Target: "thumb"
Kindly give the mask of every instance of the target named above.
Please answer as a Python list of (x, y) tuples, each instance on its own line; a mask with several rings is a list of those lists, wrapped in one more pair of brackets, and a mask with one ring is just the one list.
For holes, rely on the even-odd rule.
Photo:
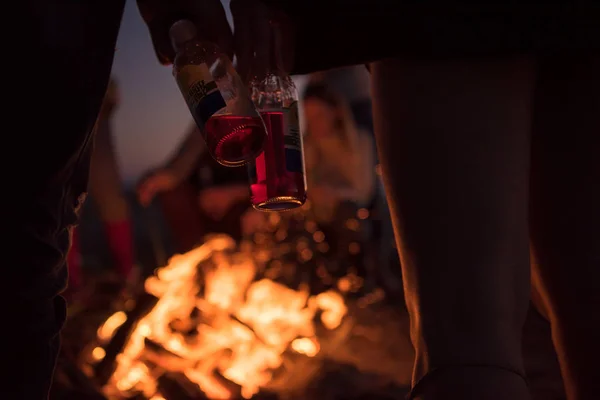
[(183, 14), (179, 10), (174, 7), (168, 7), (162, 0), (137, 0), (138, 8), (142, 17), (146, 23), (150, 32), (152, 43), (157, 57), (160, 63), (164, 65), (172, 64), (175, 54), (174, 50), (172, 47), (169, 35), (169, 30), (172, 24), (179, 19), (183, 18)]
[(237, 60), (236, 68), (241, 78), (245, 81), (250, 80), (250, 68), (254, 54), (251, 9), (249, 1), (239, 0), (231, 0), (230, 4), (230, 8), (233, 19), (234, 27), (234, 49)]

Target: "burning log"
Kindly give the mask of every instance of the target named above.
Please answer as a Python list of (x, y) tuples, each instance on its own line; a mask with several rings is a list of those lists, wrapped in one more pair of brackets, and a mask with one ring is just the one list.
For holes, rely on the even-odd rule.
[(205, 391), (207, 396), (212, 399), (239, 399), (243, 398), (243, 388), (239, 385), (238, 385), (224, 377), (217, 369), (213, 369), (210, 373), (205, 375), (203, 379), (201, 379), (202, 384), (201, 385)]
[(138, 321), (154, 307), (158, 299), (148, 294), (144, 293), (138, 297), (135, 307), (129, 312), (125, 314), (127, 319), (117, 328), (109, 342), (104, 348), (104, 357), (93, 367), (95, 380), (100, 386), (104, 386), (108, 381), (116, 368), (116, 360), (118, 355), (123, 349), (127, 342), (132, 330)]
[(184, 372), (189, 369), (194, 367), (197, 361), (183, 358), (165, 349), (159, 344), (145, 337), (144, 342), (145, 349), (143, 357), (146, 360), (166, 370), (177, 372)]
[(158, 378), (158, 389), (164, 398), (169, 399), (179, 399), (210, 400), (210, 398), (205, 395), (196, 384), (192, 383), (183, 373), (166, 373)]

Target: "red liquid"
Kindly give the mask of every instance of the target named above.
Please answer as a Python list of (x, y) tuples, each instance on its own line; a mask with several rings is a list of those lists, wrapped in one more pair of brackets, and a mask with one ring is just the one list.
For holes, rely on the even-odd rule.
[[(284, 146), (285, 120), (283, 112), (260, 112), (268, 132), (267, 139), (263, 148), (264, 150), (256, 159), (254, 163), (249, 164), (249, 168), (251, 195), (251, 200), (254, 207), (261, 210), (282, 211), (302, 206), (306, 199), (306, 186), (303, 172), (289, 171), (286, 162), (286, 150)], [(295, 170), (303, 171), (302, 165)]]
[(214, 115), (205, 123), (205, 139), (209, 150), (217, 162), (226, 166), (239, 166), (253, 160), (262, 150), (266, 136), (266, 132), (263, 123), (259, 117), (255, 117), (224, 115)]

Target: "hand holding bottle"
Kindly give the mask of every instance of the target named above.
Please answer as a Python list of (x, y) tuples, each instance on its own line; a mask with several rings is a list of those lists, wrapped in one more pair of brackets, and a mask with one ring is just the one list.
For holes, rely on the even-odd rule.
[(264, 74), (261, 70), (252, 69), (250, 87), (253, 101), (260, 113), (268, 132), (263, 151), (254, 161), (248, 164), (252, 204), (256, 209), (264, 211), (284, 211), (302, 206), (306, 199), (306, 185), (303, 146), (298, 117), (298, 100), (296, 88), (291, 78), (282, 68), (281, 43), (277, 24), (269, 24), (267, 27), (270, 33), (268, 42), (270, 49), (270, 57)]
[(177, 20), (186, 19), (194, 23), (200, 30), (199, 35), (201, 39), (214, 43), (226, 54), (232, 58), (234, 50), (238, 60), (238, 70), (241, 76), (246, 79), (255, 54), (259, 63), (267, 68), (269, 57), (269, 48), (268, 43), (269, 31), (264, 27), (268, 27), (270, 22), (277, 22), (280, 26), (283, 45), (282, 59), (284, 71), (289, 72), (293, 65), (293, 57), (294, 27), (290, 18), (282, 11), (270, 6), (259, 0), (231, 0), (230, 7), (234, 22), (235, 35), (232, 35), (221, 0), (137, 0), (140, 12), (149, 29), (156, 54), (160, 63), (164, 65), (172, 64), (175, 56), (169, 35), (169, 29)]
[(220, 0), (136, 0), (142, 16), (149, 28), (154, 48), (159, 62), (164, 65), (172, 64), (175, 56), (169, 35), (169, 30), (174, 23), (181, 19), (190, 20), (195, 26), (199, 27), (199, 38), (214, 43), (226, 54), (231, 57), (233, 50), (233, 36), (227, 20), (225, 11)]
[(292, 70), (294, 50), (294, 25), (291, 19), (283, 11), (268, 5), (269, 1), (255, 0), (231, 0), (230, 7), (234, 23), (234, 49), (237, 59), (237, 69), (241, 77), (248, 80), (250, 69), (264, 75), (271, 67), (272, 53), (271, 39), (273, 26), (277, 29), (278, 40), (280, 43), (278, 51), (281, 62), (280, 68), (287, 74)]

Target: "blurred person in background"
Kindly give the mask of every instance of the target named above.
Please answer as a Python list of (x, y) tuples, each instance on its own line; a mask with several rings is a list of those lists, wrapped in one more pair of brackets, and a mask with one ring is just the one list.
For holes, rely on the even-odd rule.
[[(110, 252), (118, 274), (124, 283), (135, 280), (136, 274), (132, 226), (129, 206), (122, 190), (122, 185), (117, 163), (112, 134), (112, 119), (120, 101), (118, 85), (115, 80), (111, 79), (104, 98), (97, 121), (89, 177), (89, 194), (95, 203), (107, 237)], [(78, 293), (85, 282), (82, 269), (83, 259), (81, 249), (80, 231), (77, 227), (72, 234), (72, 243), (68, 255), (67, 261), (69, 272), (69, 293)]]
[[(397, 297), (402, 295), (402, 288), (401, 271), (399, 267), (399, 258), (395, 243), (393, 229), (384, 187), (378, 163), (378, 156), (375, 145), (371, 145), (373, 156), (376, 164), (375, 193), (373, 200), (367, 208), (369, 212), (369, 235), (372, 239), (368, 245), (373, 247), (372, 256), (369, 261), (377, 264), (376, 270), (379, 277), (379, 285), (386, 289), (387, 293)], [(375, 142), (373, 124), (370, 74), (365, 65), (345, 66), (311, 74), (309, 80), (309, 85), (317, 85), (321, 83), (327, 86), (348, 104), (355, 125), (361, 134), (368, 134)]]
[(371, 95), (370, 75), (365, 65), (346, 66), (312, 74), (310, 78), (310, 83), (315, 83), (322, 82), (327, 84), (330, 88), (347, 101), (356, 125), (358, 127), (366, 133), (373, 135), (373, 125)]
[(346, 202), (351, 203), (353, 208), (368, 207), (375, 196), (375, 164), (372, 156), (374, 144), (368, 133), (357, 128), (347, 103), (344, 99), (323, 83), (314, 83), (307, 86), (303, 94), (304, 109), (306, 126), (306, 133), (304, 137), (307, 177), (313, 211), (318, 221), (324, 224), (332, 223), (341, 204)]
[(175, 241), (176, 252), (186, 252), (200, 243), (205, 235), (212, 233), (225, 233), (238, 240), (245, 234), (253, 230), (257, 212), (251, 208), (247, 173), (246, 168), (232, 168), (222, 166), (212, 159), (206, 148), (205, 143), (195, 124), (187, 135), (173, 157), (163, 166), (151, 172), (139, 182), (137, 191), (141, 205), (148, 206), (156, 196)]
[[(348, 102), (323, 82), (313, 82), (306, 87), (303, 96), (303, 106), (306, 128), (304, 139), (308, 192), (311, 213), (324, 232), (334, 253), (339, 255), (347, 253), (348, 243), (354, 241), (346, 225), (349, 219), (356, 219), (358, 210), (371, 208), (375, 197), (376, 177), (375, 173), (374, 144), (371, 135), (357, 127), (351, 113)], [(366, 220), (361, 220), (360, 232), (361, 242), (366, 242), (368, 226)]]

